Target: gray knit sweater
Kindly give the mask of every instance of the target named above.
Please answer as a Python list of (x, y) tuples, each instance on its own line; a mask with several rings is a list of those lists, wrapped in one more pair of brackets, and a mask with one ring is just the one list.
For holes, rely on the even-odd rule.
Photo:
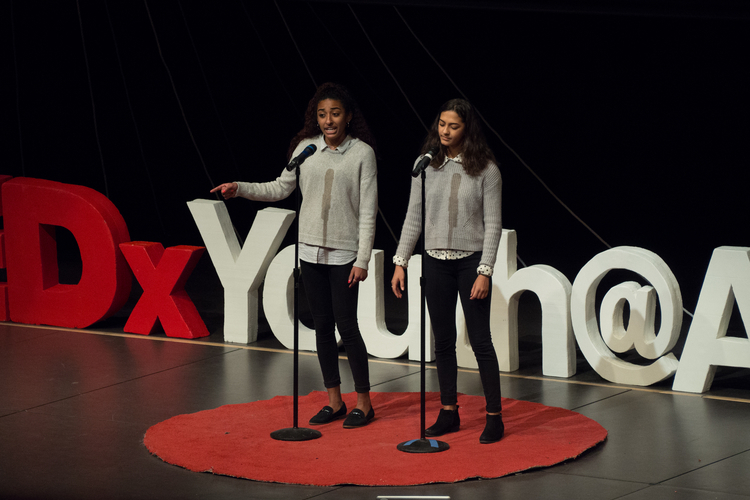
[[(425, 203), (426, 207), (426, 228), (425, 249), (430, 250), (445, 249), (471, 251), (482, 251), (480, 265), (494, 266), (502, 230), (501, 215), (501, 176), (497, 166), (492, 162), (477, 176), (468, 175), (461, 164), (448, 158), (441, 168), (428, 167), (426, 171)], [(421, 176), (412, 180), (408, 211), (404, 222), (396, 255), (406, 260), (410, 258), (421, 233)]]
[[(359, 139), (348, 137), (335, 151), (328, 148), (323, 137), (319, 136), (301, 141), (293, 153), (294, 158), (309, 144), (315, 144), (318, 148), (316, 153), (309, 157), (300, 167), (300, 183), (302, 198), (299, 223), (299, 242), (324, 248), (350, 250), (358, 253), (354, 266), (367, 269), (374, 242), (375, 226), (377, 211), (377, 174), (375, 153), (369, 145)], [(275, 181), (263, 183), (238, 182), (237, 196), (259, 201), (277, 201), (288, 197), (296, 188), (296, 174), (285, 169)]]

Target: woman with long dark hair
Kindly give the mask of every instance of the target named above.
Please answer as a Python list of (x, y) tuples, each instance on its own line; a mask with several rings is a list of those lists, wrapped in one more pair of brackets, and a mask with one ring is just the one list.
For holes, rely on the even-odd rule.
[[(442, 407), (435, 423), (425, 431), (426, 436), (432, 437), (459, 430), (460, 422), (457, 395), (456, 320), (455, 311), (459, 295), (466, 320), (468, 336), (477, 360), (486, 400), (486, 425), (479, 442), (486, 444), (499, 441), (503, 437), (504, 427), (502, 420), (499, 367), (490, 332), (491, 277), (502, 232), (501, 217), (501, 177), (493, 154), (488, 146), (476, 113), (468, 101), (453, 98), (442, 106), (423, 144), (422, 155), (433, 149), (437, 151), (426, 170), (425, 191), (425, 253), (423, 257), (423, 270), (426, 283), (425, 294), (435, 338), (435, 351)], [(412, 180), (409, 204), (398, 247), (393, 260), (396, 265), (391, 284), (394, 294), (400, 299), (404, 289), (405, 269), (421, 232), (421, 177)]]
[[(299, 249), (302, 277), (315, 328), (317, 353), (330, 403), (309, 420), (312, 425), (324, 424), (345, 416), (344, 428), (355, 428), (367, 425), (374, 416), (369, 394), (370, 388), (367, 350), (358, 327), (357, 317), (358, 283), (365, 280), (374, 240), (377, 205), (377, 174), (373, 138), (359, 107), (346, 88), (335, 83), (327, 83), (320, 86), (308, 105), (303, 128), (291, 141), (287, 158), (296, 157), (311, 143), (318, 149), (300, 168), (299, 182), (303, 200), (299, 215)], [(275, 181), (263, 183), (232, 182), (218, 186), (210, 192), (220, 192), (225, 199), (239, 196), (258, 201), (277, 201), (290, 195), (296, 187), (296, 174), (285, 169)], [(341, 335), (353, 376), (357, 398), (356, 407), (348, 414), (341, 392), (335, 326)]]

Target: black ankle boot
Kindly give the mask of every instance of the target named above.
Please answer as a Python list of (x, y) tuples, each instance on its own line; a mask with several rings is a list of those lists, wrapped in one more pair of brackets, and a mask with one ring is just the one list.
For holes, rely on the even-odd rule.
[(425, 436), (432, 437), (440, 436), (447, 433), (458, 431), (460, 426), (460, 419), (458, 409), (458, 405), (455, 410), (451, 410), (441, 409), (435, 424), (425, 430)]
[(492, 415), (487, 413), (486, 420), (486, 426), (479, 440), (481, 444), (488, 444), (500, 441), (504, 434), (504, 425), (502, 419), (502, 414)]

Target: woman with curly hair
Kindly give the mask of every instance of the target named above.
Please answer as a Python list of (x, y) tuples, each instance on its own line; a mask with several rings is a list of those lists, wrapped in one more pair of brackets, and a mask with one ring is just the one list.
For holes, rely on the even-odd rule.
[[(357, 323), (358, 283), (365, 280), (374, 240), (377, 205), (377, 173), (373, 138), (356, 102), (342, 85), (327, 83), (320, 86), (308, 105), (302, 130), (292, 139), (288, 153), (289, 158), (295, 157), (311, 144), (317, 146), (317, 153), (309, 157), (300, 168), (299, 182), (303, 200), (299, 215), (299, 254), (302, 276), (315, 327), (317, 353), (330, 403), (308, 421), (313, 425), (325, 424), (345, 416), (343, 428), (357, 428), (368, 424), (375, 415), (370, 400), (368, 354)], [(259, 201), (276, 201), (288, 197), (296, 188), (296, 174), (285, 168), (275, 181), (263, 183), (234, 182), (219, 185), (210, 192), (220, 192), (226, 200), (237, 196)], [(342, 398), (335, 326), (341, 335), (353, 376), (357, 398), (356, 406), (347, 416), (347, 408)]]
[[(502, 232), (501, 217), (501, 177), (493, 154), (487, 144), (477, 116), (470, 103), (461, 99), (452, 99), (442, 106), (424, 142), (418, 163), (428, 151), (437, 150), (425, 172), (425, 253), (422, 257), (426, 299), (435, 338), (435, 352), (442, 407), (435, 424), (425, 430), (425, 435), (432, 437), (459, 430), (460, 422), (457, 397), (456, 318), (456, 302), (459, 295), (466, 320), (468, 336), (477, 360), (486, 400), (486, 425), (479, 442), (485, 444), (499, 441), (503, 436), (499, 366), (490, 331), (491, 276)], [(398, 247), (393, 261), (396, 265), (391, 284), (394, 294), (400, 299), (404, 288), (405, 269), (421, 232), (421, 177), (412, 180), (409, 204)]]

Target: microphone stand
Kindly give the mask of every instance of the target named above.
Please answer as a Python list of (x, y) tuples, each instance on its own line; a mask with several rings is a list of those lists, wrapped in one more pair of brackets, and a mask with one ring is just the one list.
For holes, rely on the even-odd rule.
[(298, 361), (299, 353), (299, 281), (300, 274), (299, 261), (299, 217), (301, 204), (300, 173), (300, 166), (298, 163), (295, 168), (296, 180), (296, 233), (295, 246), (295, 267), (293, 272), (294, 286), (293, 334), (294, 351), (293, 372), (293, 427), (278, 430), (271, 433), (273, 439), (284, 441), (305, 441), (320, 438), (322, 435), (320, 431), (307, 428), (298, 428), (298, 415), (299, 365)]
[(426, 383), (426, 329), (425, 325), (426, 321), (426, 302), (425, 293), (427, 285), (424, 273), (424, 261), (426, 257), (425, 228), (426, 224), (425, 203), (426, 165), (421, 170), (421, 229), (422, 251), (420, 286), (421, 296), (421, 304), (420, 319), (421, 323), (420, 334), (421, 344), (420, 348), (421, 362), (421, 413), (420, 417), (421, 433), (421, 438), (407, 441), (401, 443), (396, 447), (400, 451), (410, 453), (432, 453), (446, 451), (451, 447), (446, 443), (435, 439), (426, 439), (425, 432), (425, 421), (426, 405), (425, 401)]

